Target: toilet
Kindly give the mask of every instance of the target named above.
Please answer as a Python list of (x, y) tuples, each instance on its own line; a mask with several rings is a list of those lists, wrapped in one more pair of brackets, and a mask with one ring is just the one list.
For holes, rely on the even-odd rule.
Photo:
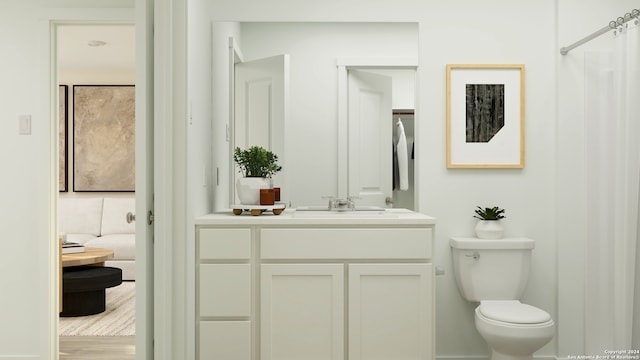
[(507, 238), (495, 240), (483, 240), (475, 238), (461, 238), (456, 237), (449, 239), (452, 250), (454, 275), (460, 293), (467, 301), (479, 303), (475, 310), (475, 327), (491, 349), (491, 360), (532, 360), (534, 352), (540, 349), (552, 339), (554, 334), (554, 322), (550, 315), (543, 310), (519, 301), (525, 289), (529, 274), (530, 263), (534, 240), (526, 238)]

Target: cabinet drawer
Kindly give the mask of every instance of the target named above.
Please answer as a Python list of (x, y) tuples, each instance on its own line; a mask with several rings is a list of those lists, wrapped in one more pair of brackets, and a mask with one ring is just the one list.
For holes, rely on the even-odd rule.
[(261, 258), (266, 259), (429, 259), (432, 255), (432, 228), (370, 228), (366, 229), (352, 228), (273, 228), (261, 230)]
[(234, 259), (249, 259), (251, 256), (251, 230), (242, 228), (240, 229), (208, 229), (207, 228), (199, 230), (199, 255), (201, 260)]
[(251, 323), (248, 321), (200, 321), (199, 348), (199, 359), (204, 360), (251, 360)]
[(251, 312), (251, 268), (250, 264), (204, 264), (200, 266), (199, 289), (199, 308), (201, 317), (232, 316), (250, 316)]

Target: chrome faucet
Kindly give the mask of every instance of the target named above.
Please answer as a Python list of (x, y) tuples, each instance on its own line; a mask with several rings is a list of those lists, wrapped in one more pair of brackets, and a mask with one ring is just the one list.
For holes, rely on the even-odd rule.
[(324, 196), (323, 198), (329, 198), (328, 207), (329, 211), (336, 211), (355, 210), (355, 203), (354, 199), (357, 197), (348, 196), (345, 200), (345, 198), (337, 198), (333, 196)]

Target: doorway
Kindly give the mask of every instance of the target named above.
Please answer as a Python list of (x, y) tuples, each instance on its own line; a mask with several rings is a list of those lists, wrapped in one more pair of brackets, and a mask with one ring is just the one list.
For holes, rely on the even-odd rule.
[[(416, 94), (417, 59), (412, 58), (366, 59), (355, 60), (349, 59), (338, 59), (339, 107), (339, 148), (339, 175), (339, 188), (344, 189), (345, 196), (356, 196), (362, 204), (366, 198), (366, 205), (383, 207), (404, 208), (417, 211), (417, 192), (414, 184), (418, 183), (418, 172), (414, 161), (417, 123)], [(404, 149), (404, 166), (399, 166), (399, 149)], [(402, 143), (399, 143), (399, 128), (402, 128)], [(360, 104), (367, 104), (365, 110), (360, 109)], [(359, 164), (355, 168), (348, 164)]]
[[(121, 94), (114, 95), (113, 90), (123, 90), (130, 96), (136, 81), (136, 31), (134, 23), (63, 23), (55, 25), (56, 49), (54, 58), (59, 96), (59, 140), (60, 154), (59, 167), (58, 226), (63, 230), (62, 225), (65, 221), (63, 211), (79, 206), (94, 206), (97, 215), (98, 235), (88, 241), (85, 246), (109, 248), (104, 220), (109, 203), (127, 211), (136, 214), (135, 174), (135, 169), (127, 170), (126, 162), (135, 163), (135, 104), (130, 125), (118, 115), (105, 115), (104, 118), (118, 118), (117, 124), (107, 125), (97, 122), (82, 122), (83, 127), (94, 126), (101, 132), (100, 139), (108, 137), (110, 129), (114, 129), (113, 138), (130, 136), (127, 141), (100, 145), (101, 149), (110, 146), (114, 151), (101, 154), (86, 147), (90, 141), (82, 142), (79, 118), (81, 101), (86, 107), (86, 115), (92, 119), (101, 119), (98, 111), (109, 111), (128, 102), (120, 99)], [(114, 258), (106, 262), (105, 266), (121, 268), (123, 272), (123, 284), (106, 290), (106, 310), (100, 314), (71, 318), (60, 318), (59, 337), (60, 359), (87, 358), (92, 357), (94, 353), (113, 358), (135, 359), (135, 340), (136, 278), (146, 274), (135, 274), (136, 241), (144, 241), (144, 237), (136, 236), (136, 225), (127, 226), (134, 240), (129, 242), (129, 234), (114, 234), (114, 239), (124, 241), (116, 245), (112, 240)], [(81, 166), (97, 159), (106, 162), (104, 167), (112, 167), (116, 160), (120, 160), (119, 177), (130, 176), (130, 183), (111, 189), (106, 182), (86, 181), (95, 170)], [(117, 212), (114, 224), (122, 228), (126, 214)], [(82, 98), (74, 96), (84, 89), (92, 90), (92, 97)], [(115, 155), (116, 151), (129, 146), (128, 150), (119, 157)], [(88, 239), (81, 235), (72, 240), (82, 242)], [(103, 103), (114, 104), (111, 108)], [(96, 129), (85, 129), (90, 133)], [(95, 206), (99, 202), (103, 207)], [(103, 174), (101, 178), (109, 178)]]
[[(275, 56), (247, 61), (238, 60), (230, 69), (230, 77), (233, 81), (234, 94), (232, 94), (233, 116), (231, 130), (232, 135), (229, 150), (232, 154), (236, 147), (245, 148), (251, 145), (261, 146), (268, 150), (280, 155), (280, 162), (286, 163), (284, 147), (284, 129), (288, 119), (289, 69), (289, 55), (282, 54)], [(230, 181), (230, 204), (239, 204), (236, 193), (235, 184), (241, 174), (236, 171), (231, 171), (232, 177)], [(273, 180), (275, 184), (287, 185), (283, 174), (273, 175)], [(286, 195), (281, 200), (286, 203), (288, 199)], [(229, 51), (236, 52), (231, 47)]]

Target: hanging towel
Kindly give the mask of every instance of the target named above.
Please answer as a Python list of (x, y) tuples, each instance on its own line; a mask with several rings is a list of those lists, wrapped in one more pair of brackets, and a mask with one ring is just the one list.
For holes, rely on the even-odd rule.
[(399, 175), (399, 190), (408, 190), (409, 186), (408, 177), (408, 158), (407, 143), (403, 125), (399, 118), (396, 125), (397, 127), (397, 137), (398, 139), (396, 153), (397, 151), (397, 156)]

